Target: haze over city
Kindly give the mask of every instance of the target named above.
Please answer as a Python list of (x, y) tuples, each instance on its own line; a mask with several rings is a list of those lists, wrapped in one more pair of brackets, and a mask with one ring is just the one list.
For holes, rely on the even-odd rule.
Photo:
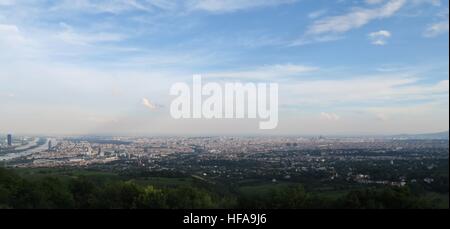
[[(431, 133), (449, 130), (449, 59), (448, 34), (449, 28), (448, 1), (430, 0), (367, 0), (363, 1), (293, 0), (226, 0), (222, 1), (200, 0), (93, 1), (89, 0), (55, 1), (40, 1), (0, 0), (0, 133), (59, 135), (235, 135), (240, 134), (308, 135), (402, 134)], [(279, 124), (275, 130), (259, 131), (257, 120), (175, 120), (170, 117), (169, 110), (172, 98), (169, 94), (170, 86), (177, 82), (191, 83), (193, 74), (202, 74), (206, 82), (271, 82), (279, 84)]]

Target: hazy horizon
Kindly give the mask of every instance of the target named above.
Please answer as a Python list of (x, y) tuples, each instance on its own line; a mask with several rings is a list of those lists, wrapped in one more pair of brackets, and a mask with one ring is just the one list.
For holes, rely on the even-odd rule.
[(330, 134), (322, 134), (318, 133), (306, 134), (281, 134), (247, 133), (241, 134), (237, 133), (231, 134), (213, 134), (209, 133), (187, 134), (170, 133), (164, 134), (113, 134), (109, 133), (81, 134), (60, 134), (56, 133), (50, 134), (28, 133), (14, 133), (10, 132), (6, 133), (0, 132), (0, 134), (5, 136), (11, 134), (14, 136), (25, 136), (48, 137), (101, 137), (127, 137), (134, 138), (171, 137), (297, 137), (312, 138), (316, 137), (337, 138), (368, 137), (373, 137), (377, 138), (390, 137), (409, 135), (414, 136), (419, 135), (448, 134), (449, 130), (444, 130), (442, 131), (435, 132), (407, 133), (378, 134), (376, 133), (352, 133)]

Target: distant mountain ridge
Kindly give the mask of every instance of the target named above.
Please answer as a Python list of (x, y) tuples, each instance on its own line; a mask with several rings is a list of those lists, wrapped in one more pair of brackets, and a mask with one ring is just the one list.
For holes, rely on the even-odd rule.
[(415, 139), (425, 139), (425, 140), (429, 139), (448, 140), (449, 140), (449, 131), (445, 131), (443, 132), (432, 133), (420, 134), (409, 134), (395, 135), (394, 138)]

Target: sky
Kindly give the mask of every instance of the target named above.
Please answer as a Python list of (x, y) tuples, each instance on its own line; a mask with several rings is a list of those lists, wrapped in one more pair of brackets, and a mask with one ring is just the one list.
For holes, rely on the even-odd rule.
[[(449, 1), (443, 0), (185, 0), (0, 0), (0, 133), (60, 135), (209, 135), (271, 134), (276, 135), (335, 135), (425, 133), (449, 130)], [(173, 98), (169, 94), (170, 86), (177, 82), (192, 82), (192, 74), (201, 74), (209, 81), (271, 82), (279, 84), (279, 125), (275, 130), (258, 130), (258, 120), (173, 120), (168, 111)]]

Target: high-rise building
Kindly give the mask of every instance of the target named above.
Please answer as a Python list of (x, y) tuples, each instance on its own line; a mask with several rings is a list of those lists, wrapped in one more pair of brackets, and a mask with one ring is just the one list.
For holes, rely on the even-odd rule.
[(102, 156), (104, 156), (104, 152), (102, 150), (100, 146), (98, 149), (98, 156), (104, 157)]
[(49, 140), (48, 145), (48, 151), (51, 151), (52, 147), (52, 142), (53, 141)]
[(9, 134), (7, 136), (7, 144), (8, 146), (12, 146), (12, 136), (13, 135)]

